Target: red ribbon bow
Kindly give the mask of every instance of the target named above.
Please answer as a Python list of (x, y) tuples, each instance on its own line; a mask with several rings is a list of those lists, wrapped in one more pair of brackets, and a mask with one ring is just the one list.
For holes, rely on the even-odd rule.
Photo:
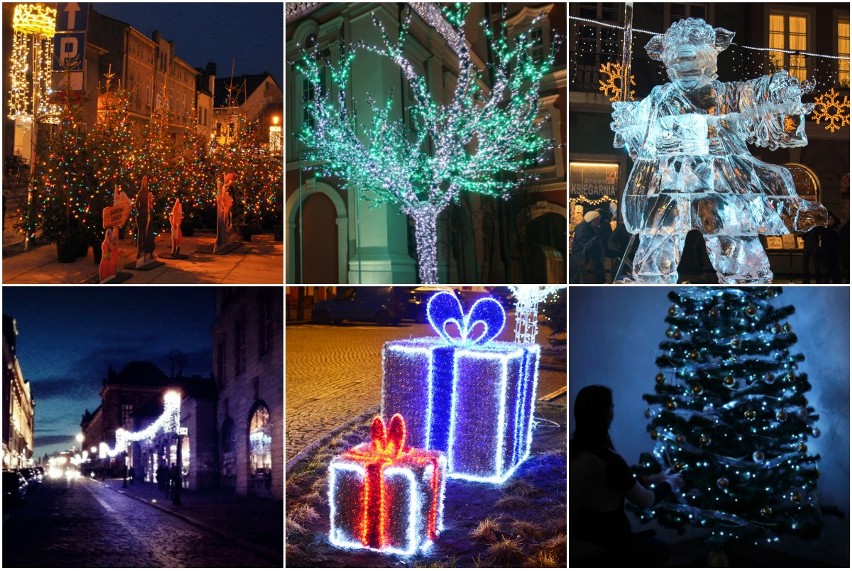
[(373, 422), (371, 428), (371, 435), (372, 445), (378, 455), (394, 458), (398, 458), (406, 451), (405, 444), (407, 432), (406, 428), (405, 421), (401, 414), (395, 413), (392, 418), (387, 429), (381, 417), (376, 417)]
[(434, 468), (430, 485), (432, 492), (432, 499), (426, 529), (429, 538), (434, 540), (437, 536), (437, 523), (441, 474), (438, 459), (432, 452), (413, 450), (405, 445), (407, 431), (404, 418), (401, 414), (395, 413), (386, 427), (381, 417), (376, 417), (371, 426), (371, 447), (354, 453), (352, 457), (366, 463), (366, 476), (362, 493), (361, 542), (367, 546), (382, 549), (391, 542), (388, 536), (390, 499), (384, 478), (384, 469), (405, 455), (410, 455), (409, 461), (413, 461), (418, 464), (427, 463), (432, 464)]

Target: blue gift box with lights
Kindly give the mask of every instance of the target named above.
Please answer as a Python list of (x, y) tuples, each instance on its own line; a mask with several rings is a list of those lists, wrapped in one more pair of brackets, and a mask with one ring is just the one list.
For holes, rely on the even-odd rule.
[(445, 452), (447, 456), (447, 477), (497, 483), (505, 481), (528, 456), (531, 448), (533, 418), (540, 351), (538, 346), (495, 341), (505, 325), (505, 311), (494, 298), (481, 298), (464, 315), (460, 302), (450, 292), (440, 292), (428, 300), (427, 316), (438, 337), (392, 341), (385, 344), (383, 353), (382, 416), (389, 419), (396, 412), (406, 417), (409, 443), (415, 447)]

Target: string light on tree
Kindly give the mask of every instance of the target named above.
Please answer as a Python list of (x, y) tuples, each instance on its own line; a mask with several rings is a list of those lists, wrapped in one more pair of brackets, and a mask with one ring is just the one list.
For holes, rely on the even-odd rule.
[(805, 534), (820, 527), (822, 518), (816, 495), (818, 454), (808, 453), (807, 437), (815, 435), (817, 416), (805, 397), (811, 387), (806, 374), (797, 370), (804, 356), (791, 350), (797, 341), (795, 333), (781, 326), (794, 311), (793, 306), (775, 307), (771, 304), (781, 288), (691, 288), (668, 294), (674, 305), (665, 320), (670, 327), (682, 332), (681, 340), (668, 338), (662, 342), (656, 362), (664, 382), (655, 384), (655, 393), (642, 396), (650, 404), (646, 417), (651, 420), (647, 428), (656, 442), (653, 454), (643, 453), (636, 473), (647, 476), (677, 465), (686, 483), (673, 499), (661, 502), (652, 511), (639, 511), (644, 522), (654, 517), (665, 527), (682, 528), (689, 523), (710, 530), (710, 545), (718, 547), (731, 540), (774, 541), (783, 533)]
[[(412, 10), (404, 14), (397, 39), (392, 41), (381, 22), (374, 15), (374, 24), (381, 30), (382, 46), (371, 46), (361, 41), (342, 47), (337, 64), (322, 56), (320, 46), (305, 52), (295, 67), (313, 87), (316, 97), (305, 107), (309, 120), (305, 121), (299, 136), (307, 148), (306, 160), (315, 162), (323, 176), (337, 176), (346, 187), (361, 190), (370, 201), (397, 205), (414, 220), (420, 282), (437, 284), (437, 221), (439, 214), (465, 192), (505, 198), (533, 175), (530, 171), (552, 147), (552, 142), (541, 138), (538, 94), (540, 81), (552, 68), (558, 37), (549, 53), (540, 59), (533, 56), (537, 40), (529, 31), (509, 39), (504, 18), (498, 33), (486, 22), (481, 23), (494, 58), (489, 71), (494, 83), (487, 93), (481, 86), (486, 74), (475, 65), (467, 43), (464, 23), (470, 5), (458, 2), (452, 7), (440, 6), (440, 19), (434, 6), (417, 6), (416, 11), (441, 32), (459, 57), (458, 77), (452, 97), (446, 104), (435, 98), (426, 81), (405, 56), (404, 44), (411, 24)], [(368, 123), (356, 117), (350, 106), (349, 80), (355, 58), (366, 51), (393, 61), (400, 69), (414, 99), (403, 114), (410, 122), (394, 116), (392, 96), (385, 101), (370, 101), (373, 114)], [(540, 22), (540, 16), (530, 24), (530, 31)], [(325, 78), (330, 77), (331, 89), (326, 85)]]

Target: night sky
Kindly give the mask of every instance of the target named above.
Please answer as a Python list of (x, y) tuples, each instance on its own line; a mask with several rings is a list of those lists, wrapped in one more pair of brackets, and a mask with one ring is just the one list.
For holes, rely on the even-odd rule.
[[(658, 370), (654, 362), (667, 325), (664, 320), (672, 303), (666, 296), (672, 287), (571, 287), (569, 298), (569, 386), (571, 408), (579, 390), (586, 385), (600, 384), (612, 387), (616, 413), (610, 430), (616, 449), (629, 464), (637, 462), (641, 451), (652, 451), (653, 445), (645, 429), (649, 421), (643, 417), (647, 406), (641, 394), (653, 393), (655, 376)], [(806, 373), (813, 389), (806, 396), (821, 417), (817, 424), (823, 435), (808, 440), (809, 450), (821, 454), (819, 482), (820, 503), (837, 506), (848, 514), (850, 504), (849, 485), (850, 453), (850, 287), (787, 286), (771, 303), (775, 307), (794, 305), (796, 312), (787, 319), (798, 339), (790, 352), (801, 352), (805, 358), (799, 370)], [(809, 542), (794, 538), (785, 538), (783, 548), (799, 554), (846, 567), (848, 563), (849, 520), (827, 517), (819, 542)], [(671, 532), (660, 530), (665, 541), (678, 541)], [(573, 411), (569, 409), (570, 431), (574, 430)], [(640, 531), (640, 527), (634, 522), (632, 531)]]
[(173, 366), (168, 354), (177, 348), (186, 358), (183, 374), (208, 376), (212, 370), (212, 349), (211, 332), (216, 310), (216, 287), (58, 287), (5, 287), (2, 292), (3, 314), (16, 318), (18, 331), (17, 350), (22, 372), (30, 384), (35, 403), (35, 458), (77, 445), (73, 437), (80, 432), (80, 421), (85, 408), (92, 412), (100, 403), (99, 391), (109, 366), (120, 371), (129, 361), (144, 360), (153, 362), (168, 376)]
[(253, 3), (191, 3), (149, 2), (145, 3), (91, 3), (92, 8), (100, 13), (129, 24), (148, 37), (157, 29), (161, 32), (164, 39), (174, 41), (176, 55), (194, 67), (204, 67), (209, 61), (217, 65), (217, 78), (230, 77), (232, 61), (235, 57), (234, 75), (255, 74), (268, 71), (283, 89), (283, 2)]

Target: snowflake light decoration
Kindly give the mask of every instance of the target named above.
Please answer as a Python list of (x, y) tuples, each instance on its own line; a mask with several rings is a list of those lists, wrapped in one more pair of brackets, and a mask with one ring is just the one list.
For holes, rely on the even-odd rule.
[[(608, 96), (610, 101), (620, 101), (622, 96), (622, 88), (621, 84), (622, 76), (622, 63), (609, 62), (600, 66), (599, 74), (607, 76), (606, 80), (599, 80), (599, 90), (606, 96)], [(631, 101), (635, 100), (635, 90), (631, 89), (629, 95)], [(635, 87), (635, 78), (632, 74), (630, 77), (630, 85)]]
[(839, 95), (832, 87), (828, 92), (821, 95), (815, 98), (813, 116), (817, 124), (822, 120), (828, 121), (824, 128), (832, 133), (843, 126), (849, 124), (850, 119), (849, 110), (850, 106), (848, 96), (844, 96), (842, 101), (837, 100)]

